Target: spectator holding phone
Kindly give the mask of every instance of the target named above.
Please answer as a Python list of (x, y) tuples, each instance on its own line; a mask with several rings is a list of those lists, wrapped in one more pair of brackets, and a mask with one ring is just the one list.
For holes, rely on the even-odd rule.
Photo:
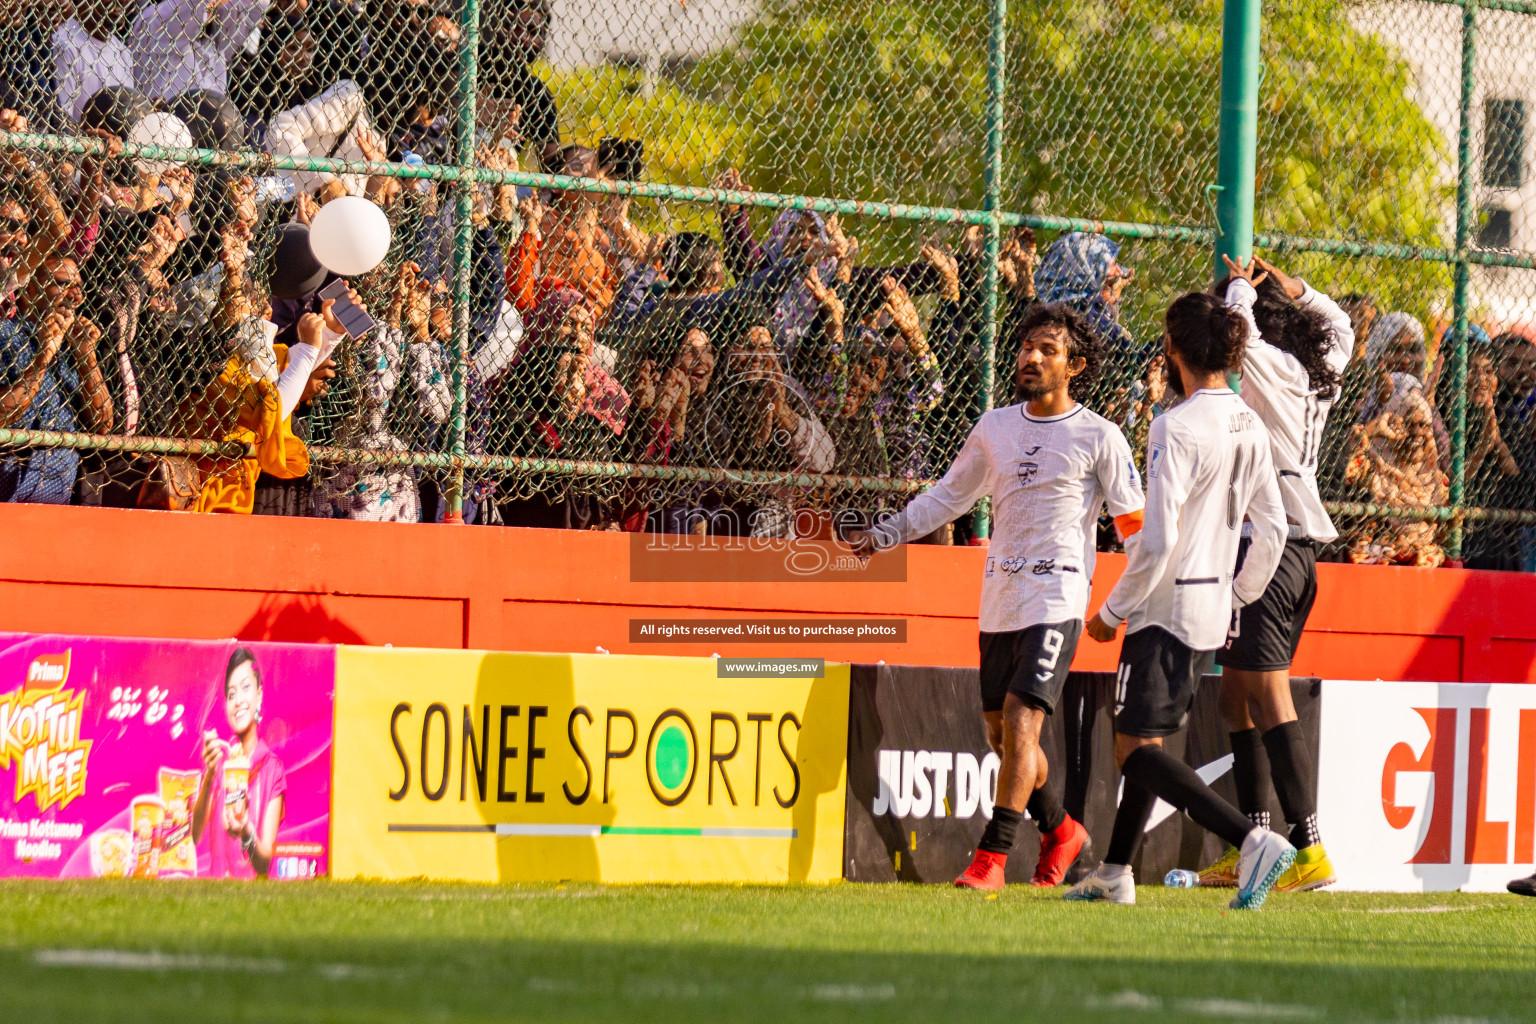
[[(408, 442), (393, 430), (395, 424), (421, 425), (427, 434), (447, 421), (452, 405), (445, 340), (451, 340), (448, 317), (433, 318), (432, 286), (419, 278), (419, 267), (406, 261), (397, 272), (386, 321), (360, 339), (351, 370), (358, 378), (354, 383), (359, 395), (360, 436), (348, 438), (348, 446), (374, 451), (407, 452), (428, 442), (420, 435)], [(421, 520), (421, 501), (414, 468), (402, 466), (350, 466), (326, 467), (315, 488), (316, 515), (366, 521), (413, 522)], [(397, 394), (408, 394), (415, 400), (409, 407), (395, 401)], [(408, 382), (409, 388), (403, 393), (398, 385)]]
[[(523, 456), (610, 462), (616, 452), (626, 424), (630, 396), (612, 378), (592, 365), (595, 317), (584, 294), (569, 288), (556, 290), (542, 300), (527, 321), (526, 349), (515, 370), (491, 389), (491, 433), (488, 446), (492, 452)], [(579, 529), (600, 526), (605, 520), (603, 505), (591, 492), (582, 491), (555, 498), (541, 494), (524, 499), (500, 499), (500, 516), (507, 525)]]
[[(303, 480), (309, 471), (309, 453), (304, 441), (294, 433), (291, 417), (299, 406), (322, 394), (335, 374), (330, 352), (344, 332), (327, 299), (318, 312), (304, 313), (295, 326), (293, 345), (276, 344), (277, 328), (271, 321), (242, 317), (233, 352), (223, 370), (189, 411), (187, 428), (191, 436), (234, 441), (248, 446), (253, 454), (237, 461), (207, 457), (198, 460), (204, 484), (195, 511), (246, 514), (308, 514), (309, 508), (288, 511), (286, 504), (309, 498), (309, 489), (286, 491), (282, 484)], [(263, 497), (261, 482), (268, 477), (275, 482)]]
[[(621, 279), (626, 279), (645, 265), (657, 248), (658, 242), (630, 219), (632, 196), (614, 194), (604, 197), (598, 219), (602, 230), (598, 243)], [(601, 139), (597, 151), (598, 174), (606, 178), (627, 181), (638, 181), (643, 175), (643, 144), (641, 140), (613, 138)]]

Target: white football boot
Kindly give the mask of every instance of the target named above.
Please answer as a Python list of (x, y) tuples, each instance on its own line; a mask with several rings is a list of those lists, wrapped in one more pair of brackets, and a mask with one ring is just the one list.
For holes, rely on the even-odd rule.
[(1297, 851), (1287, 839), (1266, 829), (1256, 828), (1244, 839), (1238, 862), (1238, 893), (1229, 903), (1229, 909), (1257, 910), (1261, 908), (1274, 884), (1295, 860)]
[(1062, 898), (1072, 901), (1110, 902), (1118, 905), (1131, 906), (1136, 903), (1135, 882), (1133, 873), (1128, 867), (1119, 872), (1107, 873), (1105, 864), (1101, 866), (1064, 893)]

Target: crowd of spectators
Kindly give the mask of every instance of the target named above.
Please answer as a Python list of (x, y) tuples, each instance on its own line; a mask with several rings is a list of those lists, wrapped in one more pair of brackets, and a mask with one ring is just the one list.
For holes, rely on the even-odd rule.
[[(439, 182), (297, 170), (261, 175), (124, 157), (122, 141), (165, 112), (185, 123), (197, 147), (303, 157), (453, 163), (461, 38), (457, 18), (419, 0), (96, 0), (10, 4), (0, 16), (0, 129), (85, 136), (102, 150), (83, 157), (0, 147), (0, 428), (232, 442), (248, 453), (183, 456), (41, 444), (0, 450), (0, 500), (400, 521), (442, 520), (447, 476), (376, 456), (446, 450), (453, 435), (455, 205)], [(834, 498), (785, 483), (797, 473), (918, 481), (940, 474), (959, 449), (979, 406), (986, 278), (983, 229), (913, 247), (908, 261), (873, 265), (837, 217), (792, 209), (759, 221), (745, 208), (719, 206), (717, 229), (649, 233), (631, 218), (631, 199), (602, 193), (481, 186), (474, 204), (464, 434), (470, 455), (723, 469), (738, 484), (528, 488), (526, 475), (475, 470), (462, 504), (468, 523), (775, 535), (797, 530), (797, 505), (899, 503), (901, 495), (852, 489)], [(1450, 385), (1418, 319), (1348, 296), (1359, 346), (1329, 423), (1318, 471), (1327, 497), (1409, 511), (1448, 501)], [(996, 401), (1010, 402), (1017, 325), (1034, 302), (1069, 302), (1108, 342), (1108, 379), (1091, 401), (1143, 447), (1148, 424), (1168, 400), (1158, 338), (1134, 338), (1119, 310), (1135, 274), (1104, 235), (1068, 232), (1039, 253), (1032, 232), (1018, 228), (1003, 240)], [(550, 23), (549, 0), (486, 0), (483, 12), (476, 149), (481, 166), (603, 179), (638, 175), (639, 145), (563, 143), (554, 93), (529, 67), (543, 52)], [(1467, 384), (1466, 503), (1531, 509), (1536, 475), (1536, 346), (1523, 334), (1474, 332)], [(310, 253), (307, 226), (320, 208), (344, 195), (366, 196), (387, 211), (395, 231), (388, 259), (347, 286), (380, 327), (354, 340), (316, 294), (335, 280)], [(1359, 562), (1441, 565), (1447, 524), (1403, 514), (1346, 518), (1338, 556)], [(1536, 569), (1536, 535), (1516, 522), (1468, 523), (1463, 551), (1473, 566)], [(964, 542), (965, 519), (929, 541)], [(744, 191), (751, 185), (730, 169), (715, 184)]]

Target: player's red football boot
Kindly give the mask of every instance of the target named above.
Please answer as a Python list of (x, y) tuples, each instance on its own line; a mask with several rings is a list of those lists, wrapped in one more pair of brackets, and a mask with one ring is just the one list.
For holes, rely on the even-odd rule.
[(1088, 834), (1081, 824), (1068, 815), (1055, 830), (1041, 835), (1041, 849), (1038, 863), (1030, 884), (1039, 887), (1054, 887), (1062, 884), (1068, 870), (1081, 853), (1089, 838)]
[(981, 890), (1000, 890), (1005, 886), (1004, 871), (1007, 855), (983, 850), (977, 850), (972, 863), (953, 883), (958, 887), (965, 887)]

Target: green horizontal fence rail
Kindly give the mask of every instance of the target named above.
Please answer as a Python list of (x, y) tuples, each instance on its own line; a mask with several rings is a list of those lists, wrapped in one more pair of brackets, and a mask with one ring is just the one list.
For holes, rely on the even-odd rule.
[[(317, 443), (309, 446), (316, 466), (410, 467), (442, 473), (450, 522), (460, 511), (468, 473), (558, 478), (568, 486), (629, 481), (827, 490), (903, 499), (932, 481), (880, 475), (729, 470), (716, 467), (534, 457), (473, 451), (466, 414), (471, 400), (467, 370), (472, 348), (470, 309), (475, 187), (501, 185), (760, 211), (797, 210), (895, 224), (982, 228), (983, 324), (975, 416), (990, 408), (997, 394), (993, 376), (1008, 378), (999, 298), (1004, 233), (1018, 227), (1044, 232), (1096, 232), (1129, 243), (1214, 249), (1220, 239), (1213, 224), (1059, 215), (1045, 196), (1042, 209), (1008, 209), (1017, 154), (1008, 148), (1018, 115), (1005, 112), (1018, 95), (1043, 87), (1010, 71), (1010, 63), (1029, 43), (1016, 37), (1021, 19), (1040, 18), (1042, 13), (1000, 0), (970, 10), (967, 17), (986, 21), (971, 37), (986, 48), (958, 56), (986, 69), (973, 140), (980, 145), (966, 160), (983, 169), (979, 204), (950, 206), (895, 202), (863, 196), (830, 196), (685, 185), (649, 180), (627, 181), (479, 167), (475, 150), (483, 27), (480, 0), (464, 0), (455, 11), (461, 39), (453, 163), (414, 164), (124, 144), (124, 157), (267, 175), (291, 170), (445, 183), (456, 217), (451, 242), (454, 311), (450, 367), (452, 410), (432, 452)], [(1453, 390), (1445, 426), (1451, 441), (1447, 502), (1428, 506), (1345, 500), (1325, 493), (1330, 513), (1350, 519), (1444, 523), (1446, 553), (1460, 556), (1464, 524), (1536, 525), (1536, 509), (1486, 507), (1468, 499), (1468, 382), (1474, 269), (1536, 270), (1536, 253), (1479, 245), (1476, 214), (1478, 20), (1488, 12), (1520, 16), (1536, 15), (1534, 0), (1415, 0), (1421, 9), (1457, 8), (1462, 16), (1454, 156), (1454, 242), (1449, 245), (1416, 244), (1371, 237), (1353, 225), (1342, 225), (1339, 238), (1270, 230), (1261, 208), (1252, 245), (1275, 259), (1363, 260), (1448, 268), (1452, 281), (1444, 378)], [(189, 438), (98, 435), (0, 427), (0, 449), (51, 448), (150, 454), (182, 454), (220, 461), (245, 457), (249, 449), (235, 442)], [(104, 152), (97, 139), (57, 134), (0, 132), (0, 147), (44, 155), (85, 156)], [(1265, 141), (1267, 89), (1260, 77), (1258, 135)], [(980, 509), (975, 533), (987, 534), (985, 509)], [(1219, 21), (1219, 8), (1208, 3), (1198, 9)], [(1207, 146), (1200, 136), (1190, 135), (1189, 147)], [(765, 4), (778, 17), (788, 7)]]

